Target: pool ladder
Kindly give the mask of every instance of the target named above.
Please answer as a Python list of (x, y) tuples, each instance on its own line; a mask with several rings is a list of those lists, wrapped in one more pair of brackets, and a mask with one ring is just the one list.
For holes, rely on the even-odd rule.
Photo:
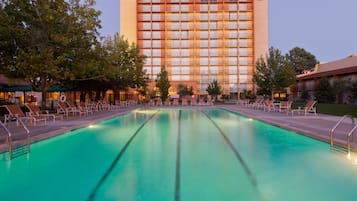
[(334, 136), (333, 136), (335, 131), (338, 127), (342, 123), (344, 119), (349, 118), (351, 119), (351, 123), (352, 125), (351, 129), (347, 134), (347, 146), (346, 144), (347, 153), (350, 154), (351, 150), (351, 144), (353, 141), (353, 136), (355, 132), (357, 129), (357, 125), (354, 120), (353, 116), (349, 115), (344, 115), (344, 116), (340, 118), (340, 119), (330, 131), (330, 147), (333, 148), (334, 148)]
[[(14, 150), (14, 146), (12, 140), (12, 135), (10, 131), (3, 122), (0, 121), (0, 126), (6, 133), (6, 142), (8, 145), (8, 151), (10, 160), (15, 157), (20, 155), (24, 154), (23, 149), (26, 146), (26, 153), (29, 153), (30, 151), (31, 138), (30, 137), (30, 132), (26, 125), (24, 123), (20, 118), (16, 117), (17, 124), (19, 124), (23, 127), (26, 132), (26, 145), (22, 146), (16, 147)], [(17, 152), (13, 152), (17, 150)]]

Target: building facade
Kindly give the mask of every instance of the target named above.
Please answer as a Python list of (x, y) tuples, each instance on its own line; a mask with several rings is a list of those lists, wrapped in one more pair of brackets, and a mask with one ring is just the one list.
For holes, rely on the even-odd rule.
[(351, 94), (348, 89), (350, 85), (357, 81), (357, 54), (353, 54), (345, 58), (334, 61), (322, 63), (316, 65), (314, 71), (308, 71), (301, 74), (297, 76), (296, 89), (293, 93), (293, 99), (300, 99), (304, 92), (312, 99), (314, 99), (315, 88), (318, 84), (320, 79), (323, 77), (327, 77), (332, 87), (336, 81), (345, 81), (345, 88), (344, 92), (340, 94), (336, 94), (336, 103), (356, 103), (350, 99)]
[(147, 57), (144, 67), (151, 80), (155, 80), (162, 67), (168, 71), (170, 83), (190, 84), (195, 83), (193, 87), (196, 93), (205, 93), (208, 84), (214, 80), (218, 80), (224, 94), (236, 94), (245, 90), (256, 90), (252, 81), (252, 76), (255, 69), (255, 61), (266, 54), (268, 47), (268, 29), (267, 0), (120, 0), (120, 33), (131, 42), (137, 43), (141, 50)]

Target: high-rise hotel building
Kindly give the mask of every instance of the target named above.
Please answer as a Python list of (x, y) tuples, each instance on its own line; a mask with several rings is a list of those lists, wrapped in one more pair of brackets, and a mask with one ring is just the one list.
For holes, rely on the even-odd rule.
[(129, 41), (137, 43), (147, 58), (144, 68), (153, 81), (164, 65), (169, 74), (169, 80), (174, 83), (191, 84), (197, 93), (204, 93), (210, 81), (217, 80), (221, 86), (224, 94), (232, 94), (246, 90), (255, 90), (251, 79), (255, 68), (255, 61), (267, 52), (268, 46), (268, 31), (267, 0), (120, 0), (120, 34), (125, 36)]

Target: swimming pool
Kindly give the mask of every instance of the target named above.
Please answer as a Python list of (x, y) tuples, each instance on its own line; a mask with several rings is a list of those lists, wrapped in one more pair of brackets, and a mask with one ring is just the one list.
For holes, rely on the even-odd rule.
[(164, 201), (172, 200), (177, 201), (216, 201), (245, 200), (293, 201), (310, 200), (319, 201), (352, 200), (357, 198), (357, 167), (344, 158), (341, 154), (330, 152), (328, 144), (258, 121), (223, 110), (215, 109), (154, 109), (150, 110), (139, 110), (84, 128), (73, 131), (32, 145), (30, 153), (6, 162), (4, 154), (0, 156), (0, 200), (37, 200), (70, 200), (79, 201), (83, 200)]

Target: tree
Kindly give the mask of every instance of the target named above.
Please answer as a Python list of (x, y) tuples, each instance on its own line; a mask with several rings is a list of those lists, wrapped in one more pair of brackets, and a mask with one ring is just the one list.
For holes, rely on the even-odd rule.
[(346, 90), (347, 92), (347, 82), (346, 80), (338, 79), (340, 80), (335, 80), (333, 83), (332, 87), (334, 92), (336, 96), (335, 98), (337, 99), (337, 103), (341, 104), (342, 102), (343, 104), (343, 95)]
[(301, 71), (308, 70), (312, 70), (318, 62), (315, 57), (314, 55), (302, 48), (296, 47), (291, 50), (290, 50), (288, 54), (286, 54), (286, 58), (290, 66), (292, 66), (297, 74), (299, 74), (303, 72)]
[(6, 41), (1, 46), (1, 63), (4, 71), (9, 77), (20, 78), (25, 80), (32, 84), (33, 89), (42, 92), (42, 104), (45, 104), (46, 98), (45, 94), (48, 88), (65, 80), (73, 80), (77, 78), (86, 79), (89, 73), (97, 70), (98, 66), (90, 61), (94, 53), (92, 48), (96, 45), (98, 33), (97, 29), (100, 27), (98, 17), (100, 13), (92, 8), (95, 2), (92, 0), (69, 0), (71, 1), (59, 0), (54, 1), (46, 0), (1, 0), (2, 8), (0, 18), (0, 33), (1, 41)]
[(168, 79), (168, 72), (164, 69), (166, 68), (162, 67), (160, 73), (157, 75), (156, 86), (157, 87), (159, 88), (161, 98), (164, 102), (167, 99), (168, 95), (168, 91), (171, 85)]
[(296, 81), (295, 72), (293, 68), (287, 63), (285, 58), (278, 49), (271, 47), (268, 54), (265, 59), (262, 57), (259, 58), (256, 63), (256, 70), (253, 75), (253, 82), (256, 83), (259, 88), (258, 90), (258, 94), (268, 95), (272, 96), (273, 90), (282, 90), (292, 84)]
[(315, 96), (318, 102), (323, 103), (332, 103), (335, 101), (335, 97), (336, 97), (332, 87), (330, 83), (329, 82), (328, 78), (324, 77), (322, 77), (319, 81), (319, 82), (315, 89)]
[(214, 80), (210, 83), (209, 84), (206, 90), (208, 93), (208, 94), (212, 96), (215, 101), (217, 100), (217, 96), (221, 94), (222, 93), (221, 88), (221, 87), (218, 82), (217, 80)]
[(190, 87), (186, 85), (182, 84), (179, 84), (178, 87), (178, 94), (181, 96), (189, 95), (193, 95), (193, 91), (192, 86)]
[[(147, 83), (148, 79), (143, 69), (143, 65), (145, 60), (145, 56), (140, 53), (140, 49), (135, 43), (129, 44), (128, 40), (116, 33), (113, 38), (109, 37), (106, 38), (103, 44), (106, 52), (105, 58), (108, 63), (112, 76), (110, 80), (110, 85), (112, 89), (116, 92), (120, 89), (125, 89), (129, 87), (138, 89), (142, 88), (146, 88)], [(115, 93), (115, 99), (117, 99), (119, 94)]]

